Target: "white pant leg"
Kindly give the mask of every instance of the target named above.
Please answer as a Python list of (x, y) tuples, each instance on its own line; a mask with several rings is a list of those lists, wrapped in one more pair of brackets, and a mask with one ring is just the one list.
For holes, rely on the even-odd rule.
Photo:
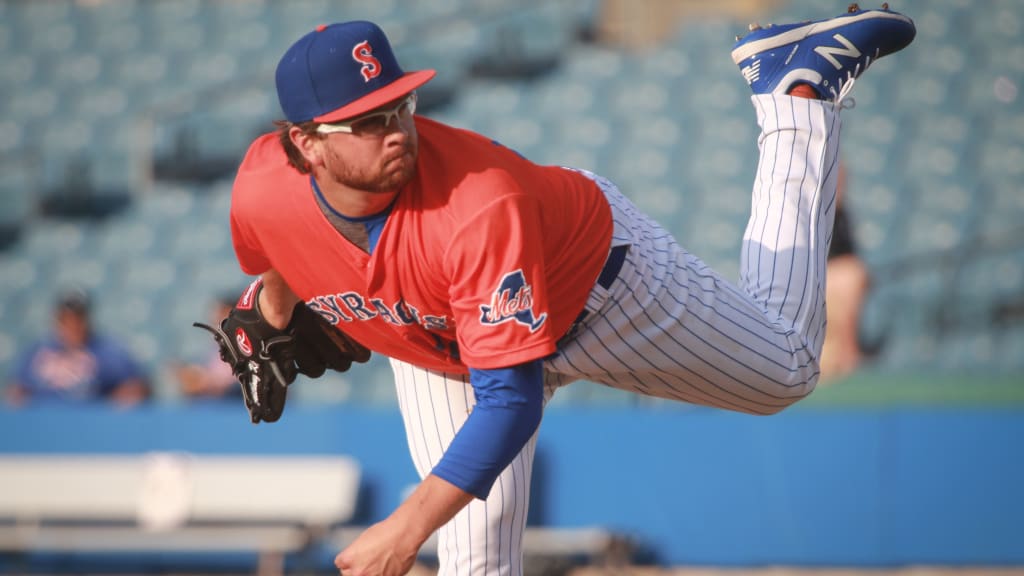
[[(439, 574), (443, 576), (521, 576), (523, 572), (522, 559), (522, 541), (527, 519), (531, 474), (537, 433), (499, 476), (485, 502), (476, 498), (438, 531)], [(392, 359), (400, 409), (404, 421), (409, 448), (415, 466), (421, 478), (429, 474), (467, 418), (476, 400), (468, 376), (435, 372)]]
[(546, 370), (572, 378), (585, 379), (649, 395), (756, 414), (773, 414), (811, 393), (817, 380), (819, 355), (824, 332), (824, 270), (834, 213), (839, 127), (838, 111), (829, 103), (807, 99), (768, 95), (753, 97), (762, 130), (751, 217), (744, 237), (739, 286), (729, 282), (681, 247), (667, 231), (639, 210), (608, 181), (597, 177), (612, 207), (616, 229), (614, 243), (631, 245), (622, 270), (608, 292), (597, 286), (591, 296), (601, 302), (573, 338), (546, 365)]
[(759, 137), (760, 160), (753, 190), (752, 211), (744, 236), (740, 284), (756, 301), (764, 304), (769, 315), (773, 314), (805, 338), (816, 359), (820, 354), (824, 338), (825, 312), (824, 298), (826, 261), (835, 215), (835, 199), (838, 180), (838, 159), (840, 116), (834, 104), (803, 98), (762, 95), (752, 98), (763, 133)]

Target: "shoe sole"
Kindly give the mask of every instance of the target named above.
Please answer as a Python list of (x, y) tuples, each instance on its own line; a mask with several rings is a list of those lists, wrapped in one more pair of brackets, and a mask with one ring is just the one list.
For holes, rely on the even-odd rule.
[(877, 11), (867, 11), (857, 15), (846, 17), (842, 16), (835, 18), (802, 26), (777, 35), (748, 43), (736, 48), (732, 53), (732, 58), (735, 64), (739, 64), (753, 55), (798, 41), (812, 35), (821, 33), (861, 21), (875, 19), (891, 19), (913, 24), (910, 18), (898, 13)]

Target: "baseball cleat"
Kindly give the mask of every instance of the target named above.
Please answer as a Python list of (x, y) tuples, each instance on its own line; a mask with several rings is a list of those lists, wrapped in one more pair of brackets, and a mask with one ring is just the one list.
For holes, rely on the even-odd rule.
[(775, 93), (784, 95), (794, 84), (804, 83), (813, 87), (823, 99), (835, 101), (841, 100), (857, 78), (877, 59), (900, 50), (911, 43), (916, 33), (915, 25), (909, 17), (889, 10), (886, 3), (881, 10), (861, 10), (857, 4), (850, 4), (847, 13), (831, 19), (782, 25), (750, 25), (750, 34), (738, 40), (732, 52), (732, 58), (755, 94)]

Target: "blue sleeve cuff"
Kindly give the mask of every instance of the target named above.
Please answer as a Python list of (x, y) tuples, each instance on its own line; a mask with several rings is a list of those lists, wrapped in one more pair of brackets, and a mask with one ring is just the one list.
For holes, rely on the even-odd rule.
[(543, 361), (539, 359), (507, 368), (480, 370), (470, 368), (470, 382), (474, 389), (477, 402), (468, 418), (433, 471), (434, 474), (480, 499), (485, 499), (497, 478), (530, 439), (539, 425), (543, 408)]

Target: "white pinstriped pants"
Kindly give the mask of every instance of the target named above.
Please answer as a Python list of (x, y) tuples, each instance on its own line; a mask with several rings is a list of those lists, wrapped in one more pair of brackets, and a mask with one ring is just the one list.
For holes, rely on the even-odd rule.
[[(615, 222), (613, 244), (630, 246), (621, 271), (609, 290), (595, 285), (587, 305), (588, 314), (576, 333), (545, 364), (546, 398), (559, 387), (576, 380), (587, 380), (647, 395), (756, 414), (773, 414), (812, 392), (818, 377), (818, 361), (825, 332), (825, 264), (833, 226), (838, 165), (839, 113), (832, 103), (786, 96), (760, 95), (752, 97), (762, 131), (759, 140), (760, 156), (753, 188), (752, 213), (743, 237), (739, 285), (728, 282), (678, 245), (669, 233), (635, 207), (608, 180), (592, 175), (607, 195)], [(439, 531), (440, 574), (447, 576), (522, 575), (522, 536), (525, 524), (536, 434), (497, 480), (486, 501), (475, 500)], [(468, 415), (475, 399), (467, 377), (429, 371), (392, 359), (400, 407), (414, 464), (422, 477), (429, 474)]]

